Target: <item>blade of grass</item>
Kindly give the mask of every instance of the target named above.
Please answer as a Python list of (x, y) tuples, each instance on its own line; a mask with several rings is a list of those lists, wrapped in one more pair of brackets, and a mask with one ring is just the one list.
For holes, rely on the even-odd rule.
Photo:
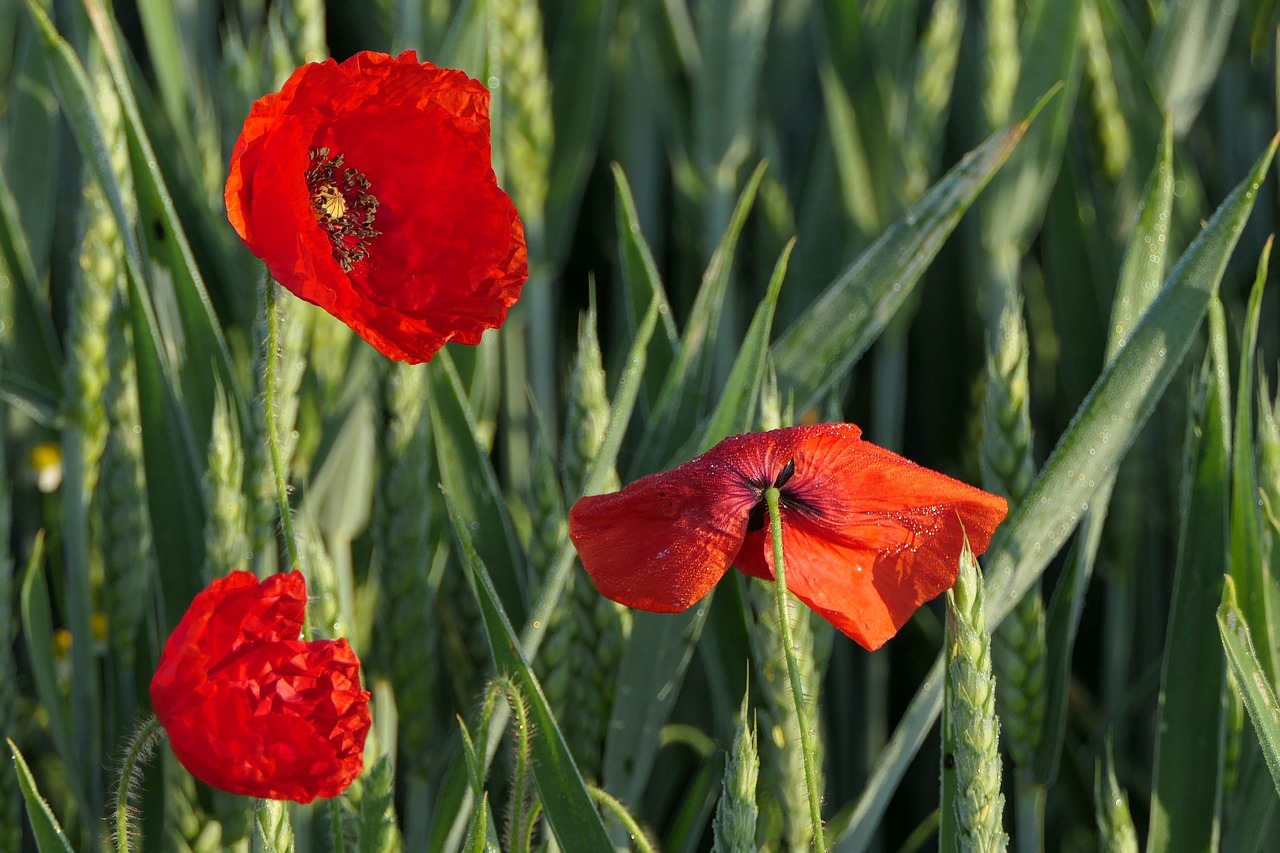
[(1263, 670), (1255, 649), (1246, 620), (1237, 603), (1234, 580), (1228, 575), (1225, 580), (1222, 602), (1217, 612), (1217, 621), (1228, 662), (1235, 677), (1268, 768), (1278, 793), (1280, 793), (1280, 706), (1267, 673)]
[(0, 178), (0, 275), (8, 278), (13, 284), (0, 291), (0, 321), (4, 327), (0, 339), (5, 344), (4, 381), (23, 389), (36, 400), (51, 403), (57, 400), (60, 383), (56, 339), (48, 308), (40, 296), (40, 281), (26, 235), (22, 228), (19, 211), (32, 205), (26, 197), (21, 208), (8, 182)]
[(22, 634), (30, 661), (36, 696), (47, 718), (49, 731), (55, 750), (63, 759), (68, 784), (77, 804), (84, 814), (97, 814), (96, 808), (90, 808), (74, 746), (66, 703), (56, 681), (57, 664), (55, 658), (53, 627), (44, 562), (44, 537), (42, 532), (36, 539), (24, 573), (20, 596)]
[(527, 570), (524, 555), (515, 537), (511, 521), (489, 458), (478, 443), (475, 421), (467, 400), (466, 391), (447, 351), (441, 351), (427, 369), (431, 391), (428, 396), (441, 480), (458, 510), (468, 521), (480, 542), (479, 549), (486, 565), (494, 565), (504, 610), (522, 625), (528, 614), (526, 582)]
[(646, 403), (651, 403), (658, 398), (662, 383), (679, 348), (679, 336), (674, 324), (671, 308), (654, 259), (642, 232), (633, 194), (621, 167), (614, 164), (613, 171), (616, 187), (616, 225), (619, 237), (622, 270), (627, 296), (628, 323), (635, 329), (638, 325), (644, 309), (656, 299), (663, 333), (651, 342), (647, 360), (649, 367), (644, 385)]
[(1261, 304), (1265, 285), (1271, 244), (1269, 240), (1258, 265), (1256, 278), (1249, 298), (1241, 342), (1235, 417), (1234, 449), (1232, 463), (1230, 561), (1232, 578), (1240, 592), (1242, 607), (1250, 632), (1256, 643), (1259, 663), (1273, 685), (1277, 682), (1276, 644), (1278, 633), (1269, 590), (1276, 582), (1271, 576), (1264, 551), (1263, 521), (1259, 504), (1253, 437), (1254, 372)]
[(14, 760), (15, 771), (18, 776), (29, 819), (37, 849), (41, 853), (72, 853), (73, 849), (52, 811), (38, 790), (33, 776), (23, 756), (12, 739), (5, 738)]
[(1221, 736), (1223, 721), (1224, 660), (1213, 641), (1218, 629), (1205, 604), (1221, 598), (1222, 569), (1227, 557), (1227, 473), (1230, 453), (1229, 390), (1225, 327), (1220, 304), (1214, 301), (1210, 315), (1210, 348), (1194, 392), (1199, 405), (1188, 424), (1183, 478), (1182, 523), (1164, 655), (1156, 734), (1147, 852), (1212, 850), (1221, 806)]

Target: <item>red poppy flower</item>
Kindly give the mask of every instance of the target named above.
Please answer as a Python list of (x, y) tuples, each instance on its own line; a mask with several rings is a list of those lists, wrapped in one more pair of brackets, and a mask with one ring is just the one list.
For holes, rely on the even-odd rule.
[(1008, 510), (1004, 499), (944, 476), (861, 439), (859, 428), (850, 423), (794, 427), (728, 438), (704, 454), (669, 471), (646, 476), (617, 493), (581, 498), (570, 511), (570, 536), (601, 594), (624, 605), (650, 611), (682, 611), (704, 596), (732, 564), (750, 576), (773, 579), (773, 557), (763, 491), (775, 484), (779, 489), (788, 590), (868, 650), (880, 647), (925, 602), (953, 585), (965, 534), (975, 554), (981, 554)]
[(152, 705), (180, 762), (197, 778), (220, 789), (248, 796), (304, 802), (340, 794), (362, 772), (364, 742), (370, 725), (369, 694), (359, 686), (359, 662), (346, 640), (300, 641), (306, 601), (305, 581), (300, 573), (277, 574), (259, 584), (253, 573), (238, 571), (216, 580), (197, 596), (167, 642), (150, 688)]
[(429, 360), (448, 340), (476, 344), (485, 329), (500, 326), (528, 275), (523, 228), (512, 202), (497, 185), (491, 162), (488, 90), (461, 71), (437, 68), (408, 51), (395, 58), (366, 50), (343, 62), (310, 63), (297, 70), (279, 91), (255, 102), (233, 151), (225, 193), (228, 219), (253, 253), (265, 261), (273, 277), (293, 293), (338, 317), (388, 357), (413, 363)]

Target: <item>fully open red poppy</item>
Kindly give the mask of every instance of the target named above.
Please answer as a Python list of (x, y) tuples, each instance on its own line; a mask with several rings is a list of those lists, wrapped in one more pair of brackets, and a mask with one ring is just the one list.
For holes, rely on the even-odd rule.
[(296, 295), (332, 313), (390, 358), (412, 362), (428, 361), (446, 341), (477, 343), (485, 329), (500, 326), (528, 275), (524, 230), (513, 204), (497, 185), (491, 162), (488, 90), (461, 71), (438, 68), (409, 51), (395, 57), (366, 50), (339, 64), (331, 60), (299, 67), (280, 91), (261, 98), (253, 106), (233, 152), (225, 193), (228, 219), (251, 250), (266, 263), (273, 277)]
[(981, 554), (1008, 510), (1004, 499), (947, 477), (861, 439), (859, 428), (850, 423), (794, 427), (728, 438), (704, 454), (669, 471), (646, 476), (615, 493), (581, 498), (570, 511), (570, 534), (585, 567), (603, 595), (626, 606), (653, 611), (683, 611), (704, 596), (732, 564), (751, 576), (773, 579), (773, 556), (762, 492), (772, 485), (779, 487), (787, 586), (794, 594), (847, 635), (868, 649), (879, 648), (922, 604), (953, 585), (965, 534), (975, 554)]
[(370, 725), (369, 694), (359, 686), (359, 662), (346, 640), (300, 641), (306, 602), (305, 581), (300, 573), (277, 574), (260, 583), (250, 572), (237, 571), (217, 580), (198, 595), (168, 640), (150, 687), (152, 705), (178, 759), (197, 778), (220, 789), (249, 796), (305, 802), (341, 794), (362, 771), (364, 742)]

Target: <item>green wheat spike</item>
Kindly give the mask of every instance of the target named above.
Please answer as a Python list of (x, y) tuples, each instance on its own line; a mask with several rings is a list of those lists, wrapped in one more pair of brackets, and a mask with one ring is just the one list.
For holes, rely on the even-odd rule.
[[(782, 836), (765, 839), (769, 847), (796, 850), (807, 849), (813, 838), (799, 725), (791, 692), (772, 586), (767, 583), (748, 579), (745, 584), (744, 596), (748, 607), (748, 632), (752, 659), (755, 663), (760, 735), (760, 800), (762, 807), (779, 814), (781, 821), (767, 820), (768, 831)], [(820, 684), (811, 611), (789, 598), (787, 612), (810, 720), (816, 725)], [(822, 742), (820, 736), (815, 740), (818, 768), (822, 763)], [(821, 775), (817, 786), (824, 788)]]
[(757, 850), (756, 833), (758, 814), (756, 791), (760, 764), (756, 727), (749, 713), (748, 695), (744, 694), (738, 722), (728, 755), (722, 783), (722, 790), (713, 826), (713, 853), (747, 853)]
[(631, 623), (631, 612), (600, 595), (584, 574), (578, 573), (572, 588), (571, 610), (575, 624), (575, 641), (570, 650), (569, 671), (574, 674), (568, 683), (563, 719), (566, 738), (583, 774), (588, 778), (599, 779), (601, 775), (608, 722), (611, 716), (616, 692), (616, 675)]
[(547, 71), (547, 59), (544, 45), (542, 17), (537, 0), (505, 0), (495, 4), (497, 30), (496, 43), (501, 71), (502, 98), (501, 137), (502, 180), (526, 225), (535, 231), (540, 228), (548, 192), (553, 136), (551, 112), (551, 89)]
[(310, 368), (315, 377), (319, 392), (316, 405), (326, 412), (337, 401), (347, 376), (353, 343), (356, 337), (348, 326), (322, 310), (311, 306), (305, 306), (310, 308), (309, 315), (306, 349)]
[(287, 802), (276, 800), (264, 799), (258, 800), (254, 816), (253, 847), (255, 853), (295, 853), (295, 839)]
[(994, 128), (1003, 126), (1009, 122), (1021, 66), (1021, 60), (1018, 42), (1017, 13), (1015, 0), (988, 0), (985, 4), (985, 28), (986, 88), (984, 94), (984, 105), (988, 127)]
[(429, 771), (427, 750), (434, 727), (433, 702), (438, 676), (437, 634), (432, 613), (436, 596), (430, 582), (430, 555), (435, 551), (427, 499), (435, 492), (429, 480), (432, 442), (425, 403), (426, 381), (424, 367), (387, 362), (380, 364), (377, 391), (377, 479), (375, 487), (372, 536), (381, 579), (390, 642), (385, 647), (384, 667), (391, 675), (400, 723), (399, 741), (407, 772), (426, 778)]
[(1100, 849), (1112, 853), (1138, 853), (1137, 835), (1130, 813), (1126, 794), (1119, 785), (1115, 776), (1110, 744), (1108, 742), (1105, 759), (1099, 759), (1095, 771), (1095, 795), (1096, 819)]
[(1084, 70), (1092, 89), (1092, 105), (1097, 123), (1097, 132), (1102, 151), (1103, 171), (1110, 180), (1115, 181), (1124, 173), (1130, 159), (1131, 149), (1130, 133), (1120, 102), (1112, 63), (1106, 40), (1103, 23), (1095, 1), (1087, 0), (1080, 7), (1079, 33), (1084, 49)]
[[(564, 604), (556, 611), (535, 664), (581, 771), (589, 778), (600, 778), (607, 721), (611, 715), (615, 690), (615, 674), (630, 628), (630, 611), (600, 596), (582, 570), (572, 573), (564, 591)], [(602, 446), (610, 408), (596, 328), (594, 304), (580, 320), (579, 343), (569, 383), (569, 399), (562, 449), (564, 495), (578, 495), (587, 469)], [(544, 524), (555, 525), (564, 519), (563, 509)], [(605, 489), (618, 487), (616, 472), (610, 476)], [(556, 513), (553, 501), (538, 511)], [(553, 498), (551, 482), (541, 486)], [(545, 463), (539, 477), (546, 476)], [(556, 526), (553, 534), (564, 529)]]
[(118, 232), (100, 189), (92, 184), (85, 188), (83, 210), (88, 211), (79, 256), (79, 275), (75, 276), (69, 296), (66, 353), (63, 376), (64, 397), (68, 422), (79, 429), (83, 441), (84, 485), (90, 494), (95, 485), (99, 460), (106, 441), (107, 427), (103, 396), (108, 376), (107, 334), (113, 294), (122, 271), (114, 245), (119, 245)]
[(995, 684), (992, 673), (990, 635), (986, 627), (982, 576), (966, 541), (955, 586), (947, 595), (947, 659), (953, 686), (946, 718), (951, 721), (955, 740), (956, 779), (956, 813), (960, 851), (1000, 851), (1007, 848), (1007, 839), (1003, 826), (1004, 797), (1001, 792), (1001, 758), (999, 752), (1000, 723), (996, 715)]
[(913, 85), (903, 157), (905, 176), (902, 200), (909, 204), (918, 199), (926, 190), (935, 166), (941, 137), (940, 128), (945, 121), (951, 97), (964, 22), (964, 7), (961, 0), (938, 0), (934, 5), (918, 51), (919, 63)]
[[(593, 300), (587, 312), (580, 317), (577, 350), (569, 380), (565, 433), (561, 452), (563, 487), (563, 495), (574, 500), (580, 493), (586, 470), (602, 446), (608, 424), (610, 404), (606, 388), (603, 360), (597, 334), (597, 314)], [(604, 485), (605, 491), (617, 488), (618, 480), (615, 472)]]
[(299, 552), (300, 569), (307, 581), (307, 622), (311, 639), (333, 639), (341, 637), (349, 637), (352, 626), (345, 624), (342, 619), (338, 581), (332, 560), (325, 545), (324, 539), (313, 518), (307, 514), (299, 514), (296, 520), (295, 530)]
[(545, 433), (539, 431), (535, 437), (532, 458), (533, 471), (530, 480), (530, 489), (524, 503), (530, 509), (530, 534), (525, 546), (530, 568), (536, 581), (540, 583), (549, 570), (567, 535), (567, 518), (561, 486), (552, 449)]
[[(80, 429), (83, 444), (84, 486), (87, 494), (92, 494), (96, 483), (98, 462), (106, 442), (108, 428), (103, 400), (108, 374), (108, 329), (114, 293), (123, 289), (123, 265), (120, 253), (121, 240), (116, 220), (101, 188), (91, 181), (84, 189), (84, 220), (79, 252), (78, 275), (74, 277), (69, 299), (63, 386), (69, 422)], [(100, 69), (93, 75), (103, 136), (111, 141), (109, 159), (130, 216), (135, 215), (127, 149), (125, 144), (120, 105), (111, 81), (105, 70)]]
[(204, 572), (206, 582), (234, 570), (250, 568), (250, 547), (248, 535), (248, 504), (243, 487), (244, 471), (244, 454), (238, 423), (228, 393), (219, 385), (215, 394), (209, 446), (203, 484), (205, 499), (208, 511), (204, 532), (206, 560)]
[(121, 671), (131, 673), (135, 663), (135, 647), (145, 611), (148, 590), (156, 571), (150, 516), (147, 507), (147, 491), (131, 330), (123, 293), (116, 290), (108, 330), (109, 377), (103, 399), (109, 429), (102, 456), (94, 504), (105, 576), (104, 595), (112, 647)]
[[(1029, 490), (1035, 470), (1032, 454), (1032, 434), (1029, 409), (1028, 340), (1021, 314), (1021, 302), (1015, 298), (1004, 307), (996, 332), (989, 341), (983, 411), (983, 436), (980, 450), (984, 487), (1007, 498), (1011, 507), (1017, 505)], [(997, 697), (1009, 752), (1020, 774), (1029, 774), (1039, 747), (1046, 710), (1045, 693), (1047, 646), (1043, 599), (1038, 584), (1026, 594), (996, 632), (992, 651), (997, 681)]]

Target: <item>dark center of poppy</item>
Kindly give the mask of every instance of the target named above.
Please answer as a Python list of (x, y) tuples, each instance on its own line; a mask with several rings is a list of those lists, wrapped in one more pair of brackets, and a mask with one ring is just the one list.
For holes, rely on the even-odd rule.
[(382, 233), (373, 227), (379, 201), (370, 191), (372, 185), (363, 173), (353, 168), (343, 168), (344, 155), (331, 156), (330, 148), (322, 147), (309, 151), (309, 167), (305, 175), (312, 210), (320, 227), (326, 232), (330, 242), (333, 256), (345, 272), (350, 272), (356, 264), (370, 255), (369, 242)]
[(786, 484), (791, 480), (795, 473), (794, 460), (789, 460), (771, 483), (764, 481), (751, 481), (750, 485), (760, 493), (758, 501), (753, 505), (748, 515), (747, 532), (759, 531), (765, 527), (767, 516), (767, 506), (762, 493), (770, 486), (780, 490), (779, 506), (796, 509), (812, 514), (816, 513), (816, 509), (793, 489), (787, 488)]

